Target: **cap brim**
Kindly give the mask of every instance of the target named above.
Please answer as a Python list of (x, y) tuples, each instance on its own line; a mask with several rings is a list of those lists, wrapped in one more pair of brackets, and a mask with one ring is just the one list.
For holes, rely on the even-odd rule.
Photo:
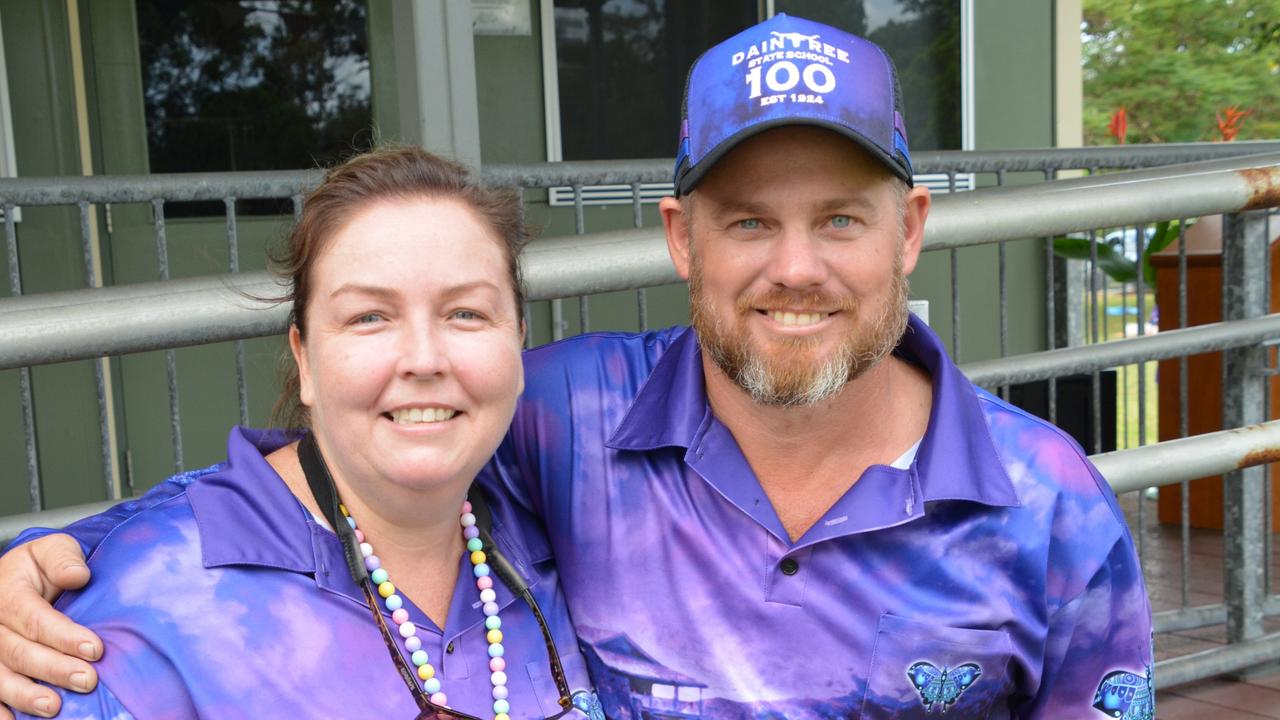
[(802, 118), (788, 117), (764, 121), (745, 128), (719, 143), (713, 150), (682, 174), (675, 187), (676, 197), (681, 196), (691, 191), (720, 159), (740, 143), (765, 131), (784, 126), (813, 126), (833, 131), (852, 141), (880, 162), (894, 175), (905, 182), (910, 188), (914, 185), (911, 173), (874, 143), (856, 131), (842, 124), (815, 118)]

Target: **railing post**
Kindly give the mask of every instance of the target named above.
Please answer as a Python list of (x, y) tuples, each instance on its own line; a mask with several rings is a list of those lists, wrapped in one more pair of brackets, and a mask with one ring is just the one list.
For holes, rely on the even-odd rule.
[[(1227, 473), (1224, 477), (1224, 601), (1227, 608), (1227, 640), (1234, 643), (1263, 636), (1262, 607), (1265, 593), (1263, 532), (1265, 520), (1264, 493), (1265, 467), (1257, 466)], [(1224, 319), (1231, 321), (1263, 316), (1267, 312), (1266, 275), (1268, 265), (1265, 215), (1257, 213), (1223, 215), (1223, 245)], [(1266, 351), (1259, 345), (1225, 351), (1224, 356), (1223, 428), (1232, 428), (1264, 421), (1267, 380), (1264, 374)]]

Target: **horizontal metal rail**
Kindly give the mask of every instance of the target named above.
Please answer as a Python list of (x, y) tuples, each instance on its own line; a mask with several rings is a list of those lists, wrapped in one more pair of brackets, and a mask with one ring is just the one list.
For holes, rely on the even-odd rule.
[[(1153, 613), (1153, 629), (1155, 633), (1175, 632), (1225, 624), (1227, 620), (1227, 610), (1225, 604), (1217, 603), (1208, 605), (1181, 608)], [(1280, 597), (1271, 596), (1265, 601), (1263, 607), (1263, 615), (1268, 617), (1280, 615)]]
[[(243, 198), (288, 198), (310, 190), (322, 180), (323, 170), (309, 170), (60, 177), (0, 178), (0, 203), (19, 205), (66, 205), (86, 201), (92, 203), (146, 203), (157, 197), (176, 202)], [(914, 153), (914, 166), (917, 173), (986, 173), (1080, 169), (1149, 167), (1253, 154), (1280, 152), (1280, 141), (1250, 141), (1230, 143), (1199, 143), (989, 151), (939, 151)], [(671, 182), (673, 161), (668, 159), (647, 159), (520, 164), (489, 164), (480, 171), (486, 183), (530, 188)]]
[(1091, 459), (1117, 495), (1148, 487), (1168, 485), (1264, 464), (1280, 460), (1280, 419), (1269, 422), (1162, 442), (1142, 447), (1092, 455)]
[(1280, 654), (1280, 633), (1273, 633), (1257, 639), (1244, 641), (1166, 660), (1155, 664), (1153, 675), (1156, 688), (1166, 688), (1205, 678), (1241, 670), (1257, 665), (1274, 661)]
[(964, 364), (961, 369), (972, 382), (989, 388), (1038, 380), (1077, 373), (1086, 373), (1146, 361), (1152, 361), (1232, 348), (1252, 346), (1280, 338), (1280, 313), (1252, 319), (1208, 324), (1089, 345), (1037, 352)]
[[(1280, 460), (1280, 420), (1266, 423), (1163, 442), (1143, 447), (1094, 455), (1090, 458), (1116, 494), (1147, 487), (1171, 484)], [(109, 507), (111, 503), (94, 503), (55, 510), (0, 517), (0, 542), (6, 542), (23, 529), (34, 526), (59, 527)]]
[[(0, 369), (274, 334), (284, 331), (288, 308), (277, 303), (253, 302), (250, 297), (277, 297), (281, 292), (266, 272), (0, 299)], [(1280, 204), (1280, 157), (1279, 153), (1011, 188), (997, 188), (939, 197), (925, 238), (926, 248), (931, 250), (1076, 231), (1096, 227), (1098, 222), (1117, 224), (1152, 221)], [(638, 229), (550, 239), (530, 244), (522, 264), (531, 300), (548, 299), (652, 286), (677, 281), (660, 229)], [(994, 377), (995, 369), (979, 367), (983, 378)], [(1076, 352), (1097, 353), (1098, 345)]]

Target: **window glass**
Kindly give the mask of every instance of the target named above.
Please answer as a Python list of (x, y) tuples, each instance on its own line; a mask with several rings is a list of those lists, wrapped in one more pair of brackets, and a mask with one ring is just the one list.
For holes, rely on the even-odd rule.
[[(337, 160), (370, 145), (372, 123), (365, 1), (353, 0), (136, 0), (150, 166), (153, 173), (311, 168)], [(191, 214), (193, 207), (175, 206), (173, 212)]]
[(554, 6), (563, 160), (670, 157), (675, 155), (680, 117), (680, 104), (688, 68), (703, 50), (758, 22), (759, 2), (752, 0), (555, 0)]
[[(554, 0), (563, 160), (669, 157), (674, 154), (687, 68), (703, 50), (759, 21), (760, 2), (739, 0), (720, 2), (685, 0)], [(911, 148), (916, 150), (961, 149), (960, 0), (775, 0), (775, 10), (820, 21), (872, 39), (886, 49), (899, 71)]]
[(885, 49), (896, 66), (902, 91), (910, 147), (914, 150), (962, 149), (961, 94), (960, 0), (775, 0), (776, 11), (813, 19), (870, 39)]

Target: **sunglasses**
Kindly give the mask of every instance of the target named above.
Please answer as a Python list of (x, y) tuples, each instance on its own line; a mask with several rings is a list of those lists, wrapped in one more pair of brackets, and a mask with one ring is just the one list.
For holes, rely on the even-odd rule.
[[(341, 513), (336, 487), (312, 435), (308, 432), (299, 443), (298, 452), (300, 463), (315, 499), (341, 541), (352, 580), (361, 587), (367, 604), (400, 676), (410, 691), (419, 710), (416, 720), (490, 720), (433, 703), (418, 681), (416, 674), (399, 650), (379, 607), (373, 585), (365, 566), (355, 533)], [(469, 499), (486, 556), (493, 573), (529, 606), (537, 623), (545, 645), (550, 672), (559, 694), (560, 712), (544, 719), (553, 720), (563, 717), (575, 709), (572, 696), (555, 643), (542, 611), (529, 590), (528, 584), (510, 562), (499, 552), (490, 535), (493, 520), (481, 492), (474, 492)]]

